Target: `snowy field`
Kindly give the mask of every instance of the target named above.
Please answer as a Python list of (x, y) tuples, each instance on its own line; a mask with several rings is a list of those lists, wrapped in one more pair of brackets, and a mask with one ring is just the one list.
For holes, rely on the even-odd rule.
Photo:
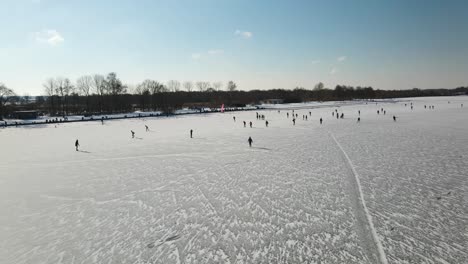
[[(57, 124), (0, 129), (0, 263), (296, 263), (468, 263), (468, 97), (406, 98), (394, 103), (345, 104), (341, 107), (328, 107), (295, 110), (298, 115), (295, 127), (284, 109), (279, 114), (277, 109), (259, 111), (269, 122), (269, 128), (265, 127), (265, 121), (256, 119), (255, 112), (237, 112), (144, 119), (120, 120), (105, 122)], [(336, 108), (345, 119), (337, 119), (331, 114)], [(81, 142), (80, 152), (75, 151), (74, 143), (77, 138)], [(251, 135), (254, 145), (250, 149), (247, 140)], [(387, 115), (377, 115), (377, 110), (383, 108)], [(435, 105), (435, 110), (424, 109), (424, 105)], [(194, 139), (189, 138), (189, 129), (194, 129)], [(357, 124), (358, 110), (361, 110), (361, 122)], [(132, 140), (130, 130), (136, 131), (136, 138)], [(302, 115), (308, 115), (308, 121), (302, 120)], [(145, 125), (149, 126), (151, 132), (145, 132)], [(321, 116), (325, 123), (318, 124)]]

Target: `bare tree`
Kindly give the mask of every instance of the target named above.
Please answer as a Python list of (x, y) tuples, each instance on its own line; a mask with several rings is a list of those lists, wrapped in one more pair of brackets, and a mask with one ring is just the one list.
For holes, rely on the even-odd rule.
[(106, 93), (106, 90), (105, 79), (103, 75), (96, 74), (92, 76), (92, 88), (97, 95), (98, 95), (98, 102), (99, 112), (102, 113), (103, 107), (103, 97)]
[(193, 83), (190, 81), (185, 81), (183, 85), (187, 92), (191, 92), (193, 88)]
[(91, 86), (94, 91), (97, 95), (102, 96), (106, 93), (105, 84), (105, 79), (103, 75), (96, 74), (92, 76), (92, 79)]
[(227, 90), (233, 92), (231, 91), (235, 91), (237, 87), (237, 86), (233, 81), (229, 81), (227, 85)]
[(324, 89), (324, 84), (321, 82), (319, 82), (319, 83), (315, 85), (313, 90), (315, 91), (319, 91)]
[(48, 78), (43, 85), (45, 94), (46, 95), (50, 97), (56, 95), (56, 93), (55, 80), (52, 78)]
[(218, 91), (219, 91), (223, 84), (222, 82), (214, 82), (212, 85), (215, 90)]
[(196, 81), (196, 86), (199, 90), (201, 92), (205, 91), (209, 88), (210, 84), (209, 82), (201, 81), (197, 82)]
[(180, 82), (176, 80), (171, 80), (169, 81), (168, 81), (166, 85), (169, 91), (176, 92), (178, 92), (180, 89)]
[(4, 114), (4, 109), (6, 104), (15, 94), (13, 90), (7, 87), (2, 83), (0, 83), (0, 119), (2, 119)]
[(88, 97), (90, 94), (93, 83), (93, 77), (89, 75), (86, 75), (79, 77), (76, 82), (76, 87), (81, 95)]
[(46, 80), (43, 85), (44, 89), (44, 92), (47, 97), (47, 101), (49, 102), (50, 106), (49, 110), (50, 114), (55, 114), (56, 112), (55, 106), (56, 102), (55, 98), (57, 95), (56, 91), (57, 91), (56, 87), (56, 83), (54, 79), (52, 78), (50, 78)]

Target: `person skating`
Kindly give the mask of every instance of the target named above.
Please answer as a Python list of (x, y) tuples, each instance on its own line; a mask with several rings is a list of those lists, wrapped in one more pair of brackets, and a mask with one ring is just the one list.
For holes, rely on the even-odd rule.
[(236, 121), (236, 117), (234, 115), (233, 117), (234, 123)]
[(243, 121), (244, 127), (246, 127), (246, 121)]
[(360, 117), (358, 117), (357, 122), (358, 123), (360, 123)]
[(295, 125), (295, 123), (296, 119), (294, 118), (291, 120), (293, 121), (293, 125)]
[(267, 120), (265, 123), (266, 127), (268, 127), (269, 122)]
[(132, 138), (136, 137), (135, 136), (135, 132), (132, 130), (131, 129)]
[(320, 124), (322, 124), (323, 120), (324, 119), (320, 118)]
[(360, 117), (360, 110), (358, 110), (358, 114)]
[(249, 124), (250, 124), (250, 128), (252, 128), (252, 121), (250, 121)]
[(78, 138), (75, 142), (75, 145), (76, 151), (79, 151), (79, 145), (80, 147), (79, 143)]
[(396, 116), (393, 116), (393, 121), (396, 121)]
[(148, 132), (149, 131), (149, 127), (146, 125), (145, 124), (146, 132)]
[(252, 138), (250, 136), (248, 140), (249, 146), (250, 147), (251, 147), (253, 142)]
[(193, 138), (193, 129), (191, 129), (190, 132), (190, 138)]

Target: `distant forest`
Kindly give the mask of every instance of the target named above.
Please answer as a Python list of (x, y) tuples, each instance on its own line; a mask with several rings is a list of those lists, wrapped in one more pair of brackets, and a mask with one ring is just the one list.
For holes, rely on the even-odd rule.
[(224, 104), (226, 108), (233, 107), (242, 107), (247, 105), (257, 104), (270, 99), (280, 99), (285, 103), (295, 103), (311, 101), (328, 101), (362, 99), (377, 99), (430, 96), (468, 95), (468, 87), (460, 87), (452, 89), (421, 89), (415, 88), (408, 90), (381, 90), (369, 87), (338, 85), (333, 89), (327, 88), (320, 82), (311, 89), (300, 87), (291, 90), (287, 89), (255, 90), (245, 91), (239, 90), (236, 84), (232, 81), (228, 82), (224, 88), (222, 82), (180, 82), (173, 79), (164, 84), (153, 80), (146, 80), (134, 87), (130, 87), (122, 83), (115, 73), (110, 73), (106, 76), (97, 74), (82, 76), (74, 83), (67, 78), (50, 78), (44, 84), (44, 94), (40, 96), (19, 96), (4, 84), (0, 83), (0, 118), (7, 117), (14, 111), (27, 110), (36, 110), (44, 114), (52, 116), (109, 114), (139, 111), (161, 111), (165, 113), (172, 113), (175, 109), (188, 108), (194, 109), (211, 108), (216, 108)]

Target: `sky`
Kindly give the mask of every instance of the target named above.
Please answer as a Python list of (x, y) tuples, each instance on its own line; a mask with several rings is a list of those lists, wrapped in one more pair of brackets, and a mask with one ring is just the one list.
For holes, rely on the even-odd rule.
[(323, 82), (326, 87), (333, 88), (338, 84), (368, 86), (378, 89), (447, 88), (468, 86), (468, 1), (414, 0), (325, 0), (321, 1), (309, 0), (68, 0), (0, 0), (1, 21), (0, 26), (0, 81), (20, 95), (43, 95), (43, 82), (50, 77), (67, 77), (73, 81), (82, 75), (115, 73), (125, 83), (133, 87), (147, 78), (165, 83), (169, 80), (222, 82), (235, 81), (240, 90), (305, 87), (311, 89), (317, 82)]

